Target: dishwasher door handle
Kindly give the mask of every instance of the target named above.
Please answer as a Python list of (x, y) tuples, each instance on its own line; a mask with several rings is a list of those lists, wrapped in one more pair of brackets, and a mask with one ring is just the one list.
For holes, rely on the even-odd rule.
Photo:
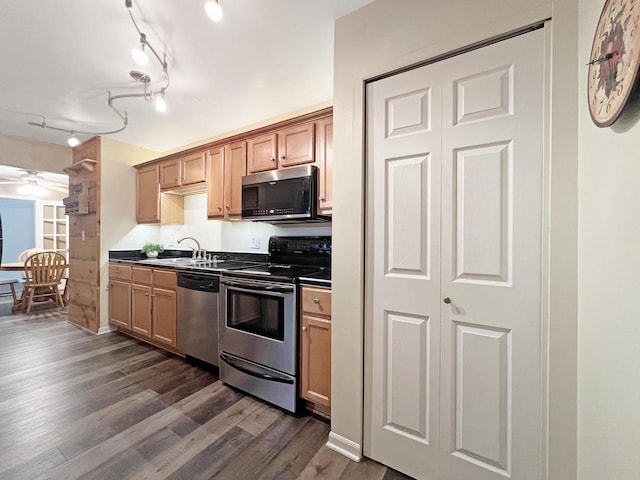
[(293, 384), (294, 380), (287, 376), (281, 376), (270, 373), (266, 373), (258, 367), (254, 367), (246, 362), (241, 362), (245, 365), (239, 365), (235, 358), (223, 352), (222, 352), (219, 357), (226, 363), (233, 368), (248, 375), (265, 380), (278, 382), (280, 383)]

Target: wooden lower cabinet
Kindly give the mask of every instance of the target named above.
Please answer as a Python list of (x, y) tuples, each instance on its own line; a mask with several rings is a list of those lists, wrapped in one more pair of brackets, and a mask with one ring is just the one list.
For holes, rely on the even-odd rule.
[[(146, 340), (160, 347), (177, 352), (177, 275), (175, 271), (140, 267), (124, 267), (130, 269), (130, 281), (123, 280), (122, 272), (118, 275), (115, 265), (110, 265), (109, 312), (110, 323), (122, 328), (125, 333), (129, 332), (135, 336)], [(122, 266), (117, 268), (122, 271)]]
[(131, 283), (127, 281), (115, 280), (110, 280), (109, 285), (109, 322), (115, 325), (127, 329), (131, 329)]
[(145, 336), (150, 337), (152, 324), (151, 317), (151, 297), (152, 287), (144, 285), (132, 284), (132, 321), (131, 330), (135, 333)]
[(152, 328), (151, 339), (176, 347), (177, 345), (177, 297), (176, 290), (169, 290), (162, 288), (154, 288), (152, 302)]
[(329, 413), (328, 409), (331, 403), (331, 290), (317, 287), (301, 286), (301, 320), (300, 345), (301, 397), (313, 403), (327, 408), (322, 410), (325, 415)]

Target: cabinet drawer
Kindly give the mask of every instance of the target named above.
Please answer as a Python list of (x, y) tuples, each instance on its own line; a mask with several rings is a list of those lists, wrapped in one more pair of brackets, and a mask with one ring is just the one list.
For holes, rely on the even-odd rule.
[(302, 293), (301, 292), (302, 301), (302, 311), (327, 316), (331, 316), (331, 290), (327, 289), (310, 287), (301, 287)]
[(164, 270), (153, 270), (153, 287), (161, 287), (173, 290), (177, 290), (177, 276), (176, 272), (172, 271)]
[(131, 271), (132, 281), (134, 283), (148, 285), (152, 285), (152, 271), (150, 268), (138, 267), (132, 267)]
[(119, 265), (109, 265), (109, 278), (114, 279), (130, 281), (131, 279), (131, 266)]

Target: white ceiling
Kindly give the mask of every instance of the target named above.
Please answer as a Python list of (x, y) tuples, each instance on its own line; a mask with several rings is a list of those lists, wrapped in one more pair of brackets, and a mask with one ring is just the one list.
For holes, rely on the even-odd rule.
[[(212, 23), (203, 11), (204, 0), (133, 0), (133, 12), (139, 26), (159, 54), (166, 48), (171, 83), (166, 96), (168, 112), (159, 113), (141, 98), (116, 100), (113, 105), (129, 114), (129, 127), (110, 138), (162, 152), (332, 99), (334, 20), (367, 4), (373, 0), (219, 0), (225, 15), (220, 23)], [(115, 129), (122, 124), (107, 104), (107, 89), (114, 95), (141, 92), (142, 86), (130, 79), (129, 70), (141, 70), (149, 74), (157, 87), (162, 86), (160, 65), (152, 58), (146, 67), (137, 67), (129, 52), (138, 42), (138, 35), (129, 17), (124, 0), (2, 0), (0, 29), (0, 133), (25, 137), (65, 145), (68, 134), (26, 125), (28, 121), (40, 122), (45, 115), (47, 124), (70, 129), (92, 131)]]

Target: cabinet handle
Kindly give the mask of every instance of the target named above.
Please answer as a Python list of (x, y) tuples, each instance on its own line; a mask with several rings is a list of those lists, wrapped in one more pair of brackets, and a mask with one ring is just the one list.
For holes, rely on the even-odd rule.
[(220, 206), (216, 207), (218, 208), (218, 211), (222, 211), (222, 207)]
[(183, 179), (186, 177), (182, 176), (180, 178), (181, 180), (185, 180)]
[(153, 216), (155, 218), (157, 218), (157, 213), (154, 213)]
[(319, 197), (319, 200), (322, 202), (326, 201), (325, 200), (325, 198), (323, 197)]
[(314, 298), (313, 303), (317, 305), (320, 303), (319, 299), (318, 298)]
[(230, 210), (230, 206), (227, 205), (226, 208), (228, 210)]
[(306, 332), (307, 331), (307, 327), (305, 326), (304, 326), (301, 328), (302, 332)]
[(178, 180), (177, 176), (176, 178), (175, 176), (174, 181), (177, 182)]
[(275, 162), (276, 159), (273, 157), (271, 159), (272, 162)]
[(149, 293), (145, 293), (145, 296), (149, 296), (150, 294)]
[(284, 160), (286, 158), (284, 154), (281, 154), (280, 157), (280, 159)]

